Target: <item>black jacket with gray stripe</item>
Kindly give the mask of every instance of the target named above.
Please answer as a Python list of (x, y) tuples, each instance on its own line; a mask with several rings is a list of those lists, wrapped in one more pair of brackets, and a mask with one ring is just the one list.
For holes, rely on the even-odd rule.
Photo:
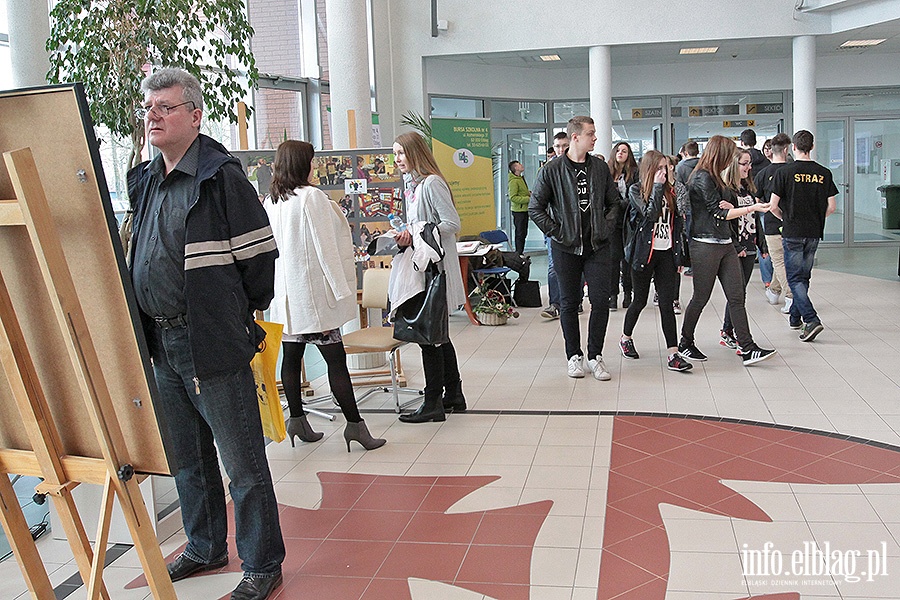
[[(191, 203), (185, 219), (185, 298), (187, 309), (186, 319), (195, 369), (198, 378), (247, 366), (266, 333), (254, 321), (254, 310), (266, 310), (274, 295), (274, 266), (278, 253), (268, 219), (254, 189), (243, 172), (240, 162), (215, 140), (201, 134), (198, 167)], [(146, 196), (151, 178), (148, 160), (128, 172), (128, 190), (134, 212), (133, 231), (136, 236), (146, 215)], [(152, 354), (158, 334), (153, 319), (141, 311), (141, 318)]]

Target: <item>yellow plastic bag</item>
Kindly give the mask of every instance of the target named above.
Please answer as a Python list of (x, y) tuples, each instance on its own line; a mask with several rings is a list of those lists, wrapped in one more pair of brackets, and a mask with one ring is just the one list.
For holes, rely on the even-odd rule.
[(283, 412), (277, 387), (276, 370), (281, 343), (283, 328), (282, 324), (258, 320), (256, 321), (266, 332), (266, 336), (262, 344), (262, 350), (255, 355), (250, 362), (256, 384), (262, 426), (264, 435), (276, 442), (280, 442), (286, 438), (286, 432)]

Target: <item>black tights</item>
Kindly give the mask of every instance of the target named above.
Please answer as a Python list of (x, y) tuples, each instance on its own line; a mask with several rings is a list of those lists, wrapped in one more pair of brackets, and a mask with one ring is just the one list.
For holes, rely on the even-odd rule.
[[(317, 346), (326, 363), (330, 388), (347, 422), (356, 423), (362, 421), (356, 402), (352, 384), (346, 362), (346, 356), (343, 344), (339, 342), (333, 344)], [(281, 377), (291, 417), (296, 418), (304, 415), (301, 386), (301, 364), (306, 344), (298, 342), (283, 342), (283, 353)]]

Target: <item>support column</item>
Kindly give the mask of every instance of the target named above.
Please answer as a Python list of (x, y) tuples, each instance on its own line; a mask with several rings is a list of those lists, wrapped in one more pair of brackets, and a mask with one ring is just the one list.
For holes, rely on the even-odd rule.
[(349, 148), (351, 138), (347, 110), (355, 111), (355, 135), (358, 148), (372, 147), (371, 102), (366, 3), (358, 0), (326, 0), (326, 9), (332, 127), (331, 131), (333, 148), (338, 149)]
[(591, 116), (596, 124), (597, 138), (595, 153), (601, 154), (608, 160), (612, 145), (612, 113), (611, 109), (612, 93), (610, 46), (596, 46), (589, 49), (589, 79)]
[(37, 0), (7, 0), (7, 13), (13, 88), (47, 85), (46, 75), (50, 68), (49, 55), (44, 47), (50, 35), (48, 2)]
[(816, 74), (816, 44), (814, 36), (798, 36), (793, 39), (793, 132), (804, 129), (815, 134), (817, 121)]

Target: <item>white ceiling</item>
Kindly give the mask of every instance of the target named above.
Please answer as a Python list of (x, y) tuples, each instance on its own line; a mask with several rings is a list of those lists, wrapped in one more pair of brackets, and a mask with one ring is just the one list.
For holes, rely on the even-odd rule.
[[(756, 38), (752, 39), (610, 46), (611, 63), (613, 67), (655, 64), (695, 63), (709, 61), (720, 61), (729, 57), (735, 60), (782, 59), (792, 57), (792, 38)], [(451, 55), (433, 57), (438, 59), (499, 66), (553, 69), (566, 68), (588, 68), (588, 47), (575, 48), (550, 48), (511, 52)], [(851, 54), (900, 54), (900, 21), (893, 21), (840, 33), (817, 36), (817, 56)], [(837, 49), (841, 44), (852, 39), (877, 39), (886, 38), (882, 44), (869, 48)], [(718, 46), (719, 50), (715, 54), (679, 55), (681, 47), (695, 47), (699, 46)], [(549, 62), (540, 61), (540, 55), (557, 54), (562, 60)]]

